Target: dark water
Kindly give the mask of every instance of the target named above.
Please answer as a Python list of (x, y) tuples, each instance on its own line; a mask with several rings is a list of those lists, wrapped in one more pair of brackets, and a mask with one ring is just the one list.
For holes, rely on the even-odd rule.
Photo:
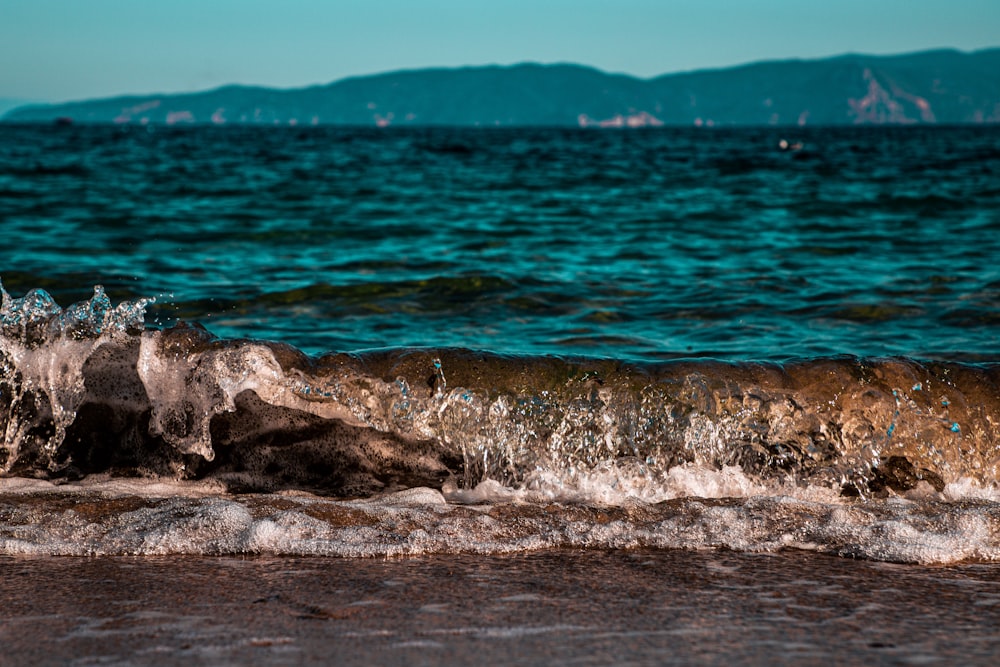
[(744, 552), (804, 549), (877, 560), (932, 563), (1000, 559), (1000, 376), (996, 331), (1000, 312), (1000, 130), (972, 128), (659, 131), (262, 129), (0, 126), (0, 428), (0, 551), (5, 553), (114, 554), (244, 553), (363, 556), (433, 553), (513, 553), (558, 547), (609, 549), (722, 547)]

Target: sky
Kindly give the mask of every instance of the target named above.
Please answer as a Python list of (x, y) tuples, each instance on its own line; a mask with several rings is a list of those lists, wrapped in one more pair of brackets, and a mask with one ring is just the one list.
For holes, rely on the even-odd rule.
[(573, 62), (644, 77), (671, 72), (735, 65), (760, 60), (822, 57), (850, 52), (889, 54), (944, 47), (972, 50), (1000, 45), (1000, 0), (633, 0), (0, 0), (0, 98), (52, 102), (118, 95), (202, 90), (236, 82), (286, 88), (328, 82), (349, 76), (412, 68), (534, 62)]

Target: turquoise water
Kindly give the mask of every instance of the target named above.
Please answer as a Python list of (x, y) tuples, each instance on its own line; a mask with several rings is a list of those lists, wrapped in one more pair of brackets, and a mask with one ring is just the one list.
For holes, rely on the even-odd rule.
[[(93, 284), (103, 284), (113, 300), (156, 296), (150, 322), (198, 321), (222, 337), (249, 337), (289, 343), (313, 354), (382, 347), (455, 346), (505, 353), (568, 354), (645, 361), (693, 356), (775, 360), (844, 354), (972, 361), (994, 361), (1000, 296), (1000, 131), (992, 128), (893, 128), (607, 132), (546, 130), (195, 129), (1, 126), (0, 136), (0, 277), (12, 295), (43, 286), (63, 305), (89, 297)], [(803, 144), (799, 151), (779, 151), (782, 139)]]

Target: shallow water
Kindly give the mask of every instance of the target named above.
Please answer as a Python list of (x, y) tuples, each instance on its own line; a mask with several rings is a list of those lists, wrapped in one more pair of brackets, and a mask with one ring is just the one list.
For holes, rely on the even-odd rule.
[(945, 568), (863, 562), (798, 553), (745, 554), (722, 551), (565, 551), (497, 556), (426, 556), (387, 560), (300, 558), (169, 557), (77, 559), (0, 557), (0, 591), (5, 607), (0, 634), (6, 658), (18, 664), (227, 664), (469, 664), (487, 660), (492, 664), (889, 664), (993, 664), (1000, 639), (1000, 582), (994, 566), (964, 565)]
[[(634, 132), (187, 128), (1, 126), (0, 131), (0, 274), (4, 288), (0, 319), (0, 551), (9, 554), (318, 554), (348, 556), (515, 553), (569, 547), (593, 550), (726, 548), (748, 553), (794, 549), (893, 562), (949, 563), (1000, 559), (1000, 377), (994, 328), (1000, 313), (999, 131), (980, 128), (849, 129)], [(804, 143), (800, 151), (779, 151), (781, 137)]]

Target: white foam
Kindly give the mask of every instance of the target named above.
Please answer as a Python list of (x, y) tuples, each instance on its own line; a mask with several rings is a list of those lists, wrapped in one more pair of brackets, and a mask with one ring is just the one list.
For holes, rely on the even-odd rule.
[(735, 466), (712, 467), (693, 463), (687, 463), (672, 467), (663, 473), (643, 466), (602, 466), (592, 470), (576, 470), (564, 471), (540, 469), (530, 474), (521, 488), (511, 488), (488, 478), (472, 489), (460, 489), (453, 480), (445, 484), (443, 491), (448, 501), (457, 503), (536, 502), (561, 502), (586, 503), (610, 506), (622, 506), (638, 502), (652, 504), (685, 497), (714, 498), (745, 498), (757, 496), (789, 496), (807, 500), (838, 502), (840, 489), (811, 485), (799, 485), (793, 479), (763, 481), (746, 475), (743, 470)]
[[(291, 554), (360, 557), (412, 555), (426, 553), (507, 553), (550, 548), (727, 548), (743, 551), (771, 551), (791, 548), (815, 550), (879, 560), (930, 563), (947, 563), (970, 559), (1000, 561), (1000, 503), (986, 500), (948, 500), (819, 501), (787, 496), (752, 496), (724, 499), (682, 497), (668, 503), (648, 504), (635, 501), (619, 508), (566, 502), (533, 503), (511, 496), (496, 484), (484, 484), (478, 494), (505, 494), (502, 502), (471, 507), (447, 502), (437, 490), (422, 488), (365, 500), (339, 501), (306, 496), (234, 496), (225, 494), (147, 495), (138, 503), (111, 494), (127, 488), (106, 483), (49, 488), (38, 495), (39, 483), (5, 480), (0, 506), (5, 521), (0, 527), (0, 553), (66, 555), (107, 554)], [(476, 492), (470, 492), (459, 499), (470, 502)]]
[(225, 485), (215, 479), (195, 480), (180, 480), (162, 477), (152, 478), (115, 478), (104, 475), (91, 475), (81, 480), (72, 482), (57, 482), (41, 479), (13, 477), (0, 477), (0, 499), (5, 495), (43, 494), (78, 495), (97, 495), (105, 498), (132, 496), (147, 498), (195, 498), (224, 495)]
[(382, 507), (425, 507), (444, 506), (448, 503), (441, 491), (424, 487), (416, 487), (386, 494), (361, 501), (355, 501), (355, 504)]
[(941, 495), (946, 499), (955, 501), (973, 499), (987, 500), (996, 502), (1000, 502), (1000, 489), (996, 486), (984, 486), (974, 479), (967, 477), (963, 477), (955, 481), (946, 485)]

